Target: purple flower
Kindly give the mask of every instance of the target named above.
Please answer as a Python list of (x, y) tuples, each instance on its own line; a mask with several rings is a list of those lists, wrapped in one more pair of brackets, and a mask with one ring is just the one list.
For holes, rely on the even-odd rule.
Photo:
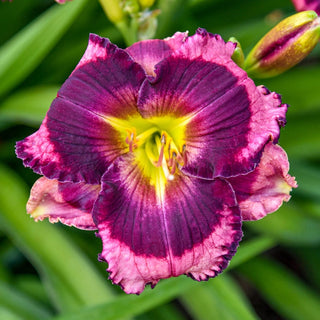
[(97, 229), (104, 246), (99, 259), (107, 261), (111, 279), (128, 293), (141, 293), (146, 284), (156, 285), (159, 279), (186, 274), (199, 282), (215, 276), (225, 269), (236, 250), (242, 235), (241, 220), (256, 220), (275, 210), (288, 199), (291, 188), (296, 186), (294, 179), (288, 175), (289, 164), (285, 152), (277, 145), (280, 129), (285, 123), (286, 104), (281, 104), (280, 96), (254, 84), (247, 74), (232, 61), (233, 43), (226, 43), (219, 37), (199, 28), (196, 34), (190, 37), (185, 33), (176, 33), (172, 38), (139, 42), (122, 51), (108, 40), (95, 35), (90, 35), (88, 48), (76, 68), (60, 89), (38, 131), (17, 144), (17, 154), (27, 166), (43, 176), (34, 185), (26, 210), (38, 221), (48, 217), (51, 222), (58, 221), (84, 229)]
[(311, 10), (315, 11), (319, 16), (320, 14), (320, 0), (292, 0), (292, 2), (295, 7), (296, 11), (302, 11)]

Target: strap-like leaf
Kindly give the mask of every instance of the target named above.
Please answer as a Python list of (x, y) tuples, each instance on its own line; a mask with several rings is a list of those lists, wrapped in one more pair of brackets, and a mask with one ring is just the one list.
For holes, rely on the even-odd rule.
[(84, 7), (88, 0), (79, 0), (69, 3), (63, 6), (55, 5), (40, 16), (12, 38), (0, 49), (0, 97), (22, 81), (27, 76), (31, 73), (58, 41), (70, 26)]
[(272, 307), (276, 311), (285, 319), (292, 320), (300, 320), (302, 319), (315, 320), (319, 319), (320, 309), (320, 297), (314, 292), (287, 268), (271, 260), (259, 258), (256, 258), (247, 263), (240, 266), (239, 269), (242, 274), (258, 289), (260, 293)]

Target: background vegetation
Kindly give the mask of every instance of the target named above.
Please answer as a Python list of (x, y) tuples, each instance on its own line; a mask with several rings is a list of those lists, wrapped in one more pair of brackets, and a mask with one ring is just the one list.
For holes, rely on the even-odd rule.
[[(97, 261), (97, 253), (101, 251), (101, 242), (91, 233), (59, 225), (50, 225), (47, 221), (36, 223), (26, 214), (25, 207), (30, 188), (37, 177), (31, 170), (25, 169), (14, 153), (15, 142), (34, 132), (40, 124), (58, 89), (74, 68), (85, 50), (90, 32), (105, 36), (121, 47), (125, 47), (121, 33), (107, 20), (97, 0), (77, 0), (60, 7), (52, 0), (14, 0), (0, 3), (0, 259), (0, 320), (27, 320), (137, 319), (141, 320), (184, 319), (210, 320), (215, 319), (267, 319), (318, 320), (320, 313), (319, 295), (320, 285), (320, 185), (320, 52), (319, 45), (303, 63), (276, 78), (255, 82), (283, 95), (283, 101), (290, 104), (287, 126), (282, 131), (280, 143), (288, 153), (291, 165), (291, 174), (295, 175), (300, 187), (292, 192), (292, 199), (277, 212), (260, 221), (245, 223), (243, 240), (237, 254), (224, 274), (205, 283), (197, 283), (184, 276), (161, 281), (154, 290), (148, 288), (141, 296), (126, 295), (107, 280), (106, 265)], [(295, 12), (290, 0), (257, 1), (253, 0), (159, 0), (155, 3), (161, 10), (156, 38), (170, 36), (175, 32), (189, 30), (191, 35), (200, 26), (213, 33), (220, 33), (225, 40), (234, 35), (240, 42), (245, 52), (249, 51), (261, 36), (282, 18)]]

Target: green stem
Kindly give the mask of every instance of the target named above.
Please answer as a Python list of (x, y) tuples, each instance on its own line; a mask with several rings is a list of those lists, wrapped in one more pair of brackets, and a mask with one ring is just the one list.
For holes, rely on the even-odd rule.
[(137, 29), (138, 27), (137, 22), (135, 22), (133, 21), (137, 19), (132, 19), (132, 20), (129, 27), (127, 23), (127, 22), (123, 20), (115, 23), (116, 26), (121, 33), (127, 46), (129, 46), (136, 42), (137, 42)]

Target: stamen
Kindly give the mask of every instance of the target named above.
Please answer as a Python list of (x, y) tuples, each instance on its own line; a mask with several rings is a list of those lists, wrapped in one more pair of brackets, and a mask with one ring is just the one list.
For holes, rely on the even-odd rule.
[(159, 157), (158, 161), (155, 166), (158, 167), (160, 167), (162, 165), (162, 161), (164, 158), (164, 145), (162, 145), (159, 153)]
[(175, 157), (176, 159), (176, 154), (177, 153), (173, 152), (172, 157), (170, 160), (172, 160), (171, 171), (169, 172), (173, 175), (175, 173), (176, 169), (176, 164)]
[(159, 158), (157, 163), (156, 166), (161, 166), (164, 174), (167, 180), (173, 180), (174, 178), (174, 177), (169, 171), (168, 165), (166, 160), (163, 154), (166, 141), (166, 137), (164, 133), (163, 133), (161, 137), (161, 142), (158, 136), (155, 139), (158, 148), (159, 154)]
[[(156, 165), (156, 167), (158, 167), (162, 166), (162, 162), (164, 157), (164, 148), (166, 143), (166, 139), (165, 134), (162, 134), (161, 139), (161, 147), (159, 151), (159, 143), (160, 142), (156, 141), (159, 153), (159, 157), (158, 161)], [(157, 137), (156, 140), (158, 140)]]
[(162, 134), (161, 140), (161, 144), (165, 145), (166, 143), (166, 138), (165, 134)]
[(132, 152), (134, 148), (135, 147), (136, 147), (134, 143), (135, 139), (135, 132), (133, 131), (127, 130), (128, 135), (127, 136), (125, 142), (126, 140), (126, 142), (129, 146), (129, 151)]
[(185, 143), (182, 148), (182, 156), (184, 165), (186, 165), (187, 161), (186, 147)]
[(169, 173), (169, 169), (166, 161), (164, 157), (162, 160), (162, 169), (167, 180), (173, 181), (172, 180), (174, 179), (174, 175), (170, 172)]

